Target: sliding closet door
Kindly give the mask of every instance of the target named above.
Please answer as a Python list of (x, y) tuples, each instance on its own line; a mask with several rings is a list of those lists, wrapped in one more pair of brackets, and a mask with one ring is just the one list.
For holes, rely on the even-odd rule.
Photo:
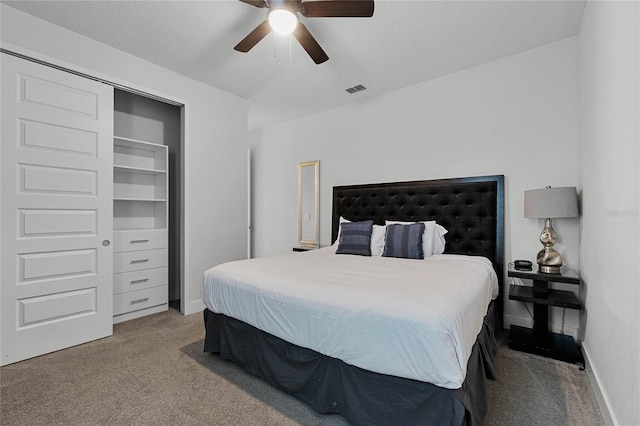
[(1, 63), (2, 91), (2, 122), (0, 152), (1, 190), (0, 217), (1, 365), (8, 364), (110, 335), (112, 331), (113, 290), (111, 241), (113, 231), (112, 178), (113, 88), (106, 85), (2, 53)]

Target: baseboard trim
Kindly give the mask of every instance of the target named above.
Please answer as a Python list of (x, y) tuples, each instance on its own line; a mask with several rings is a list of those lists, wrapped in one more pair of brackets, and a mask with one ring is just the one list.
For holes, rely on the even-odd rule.
[(599, 376), (590, 361), (589, 352), (587, 343), (583, 341), (582, 344), (582, 350), (585, 360), (585, 367), (601, 413), (605, 424), (609, 426), (616, 426), (619, 424), (615, 418), (610, 408), (609, 400), (606, 395), (602, 390), (599, 384)]
[(113, 317), (113, 325), (121, 322), (127, 321), (156, 313), (162, 312), (168, 310), (168, 304), (166, 303), (161, 305), (160, 305), (140, 310), (122, 314)]
[(199, 300), (192, 301), (185, 303), (184, 307), (184, 311), (183, 314), (185, 315), (189, 315), (201, 312), (204, 310), (205, 306), (202, 300), (198, 299)]

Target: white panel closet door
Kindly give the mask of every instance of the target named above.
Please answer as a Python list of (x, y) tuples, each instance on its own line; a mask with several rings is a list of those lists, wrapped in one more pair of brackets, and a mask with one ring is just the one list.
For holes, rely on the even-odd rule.
[(113, 258), (111, 242), (113, 231), (112, 178), (113, 87), (14, 57), (3, 53), (1, 62), (2, 102), (0, 160), (1, 181), (0, 226), (1, 364), (4, 365), (107, 336), (112, 335), (113, 292), (112, 269)]

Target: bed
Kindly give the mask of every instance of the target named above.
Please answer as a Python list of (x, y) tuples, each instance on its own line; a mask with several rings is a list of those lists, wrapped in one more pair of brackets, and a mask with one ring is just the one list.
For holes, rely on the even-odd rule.
[(335, 245), (310, 252), (235, 262), (216, 266), (205, 273), (205, 351), (217, 353), (278, 388), (307, 403), (317, 412), (342, 414), (351, 424), (480, 424), (486, 413), (486, 378), (494, 378), (492, 362), (495, 345), (494, 331), (500, 329), (503, 245), (503, 176), (478, 177), (333, 187), (332, 241), (337, 240), (341, 217), (357, 222), (368, 221), (381, 225), (387, 220), (411, 222), (434, 220), (448, 230), (444, 254), (431, 256), (419, 261), (386, 257), (337, 256)]

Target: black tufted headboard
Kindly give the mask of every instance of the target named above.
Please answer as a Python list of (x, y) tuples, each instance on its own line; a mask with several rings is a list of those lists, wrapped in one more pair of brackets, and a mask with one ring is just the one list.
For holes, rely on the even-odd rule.
[[(447, 229), (445, 253), (485, 256), (493, 262), (502, 291), (504, 247), (504, 175), (487, 176), (404, 182), (341, 186), (333, 187), (332, 242), (337, 238), (340, 216), (353, 221), (372, 220), (377, 224), (384, 224), (385, 220), (414, 221), (434, 220)], [(502, 312), (502, 298), (498, 297), (498, 312)]]

